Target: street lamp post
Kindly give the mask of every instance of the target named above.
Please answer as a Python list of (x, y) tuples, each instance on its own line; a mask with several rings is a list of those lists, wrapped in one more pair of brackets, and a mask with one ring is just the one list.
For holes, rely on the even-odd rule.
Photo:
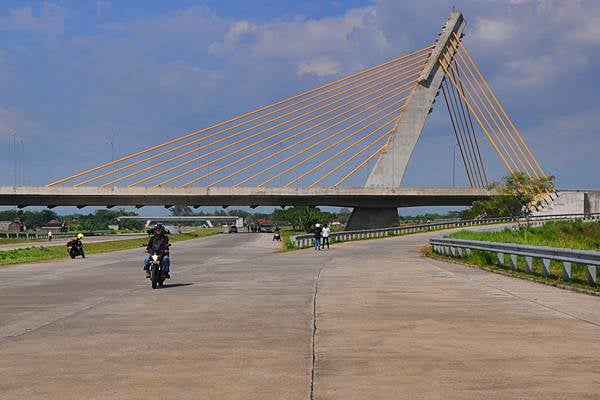
[(458, 145), (458, 143), (455, 143), (453, 147), (452, 166), (452, 186), (454, 189), (455, 185), (455, 169), (456, 152), (456, 148)]
[(25, 151), (24, 142), (21, 138), (20, 142), (22, 150), (22, 185), (25, 186)]
[(13, 149), (14, 169), (14, 185), (16, 188), (17, 184), (17, 156), (16, 139), (17, 133), (15, 132), (13, 132)]

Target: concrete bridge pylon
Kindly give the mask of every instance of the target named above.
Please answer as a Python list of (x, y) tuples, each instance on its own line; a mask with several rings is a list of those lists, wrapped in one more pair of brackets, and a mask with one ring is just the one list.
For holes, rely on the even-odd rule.
[[(418, 83), (413, 90), (407, 106), (400, 114), (388, 141), (386, 150), (380, 154), (366, 182), (365, 187), (383, 188), (399, 187), (404, 176), (406, 167), (422, 131), (435, 99), (439, 92), (445, 74), (438, 62), (444, 51), (448, 51), (448, 44), (455, 32), (460, 38), (467, 23), (459, 10), (453, 10), (444, 25), (427, 64), (419, 78)], [(398, 219), (397, 209), (392, 207), (384, 208), (357, 207), (354, 210), (348, 223), (348, 229), (362, 229), (388, 226), (396, 224)]]

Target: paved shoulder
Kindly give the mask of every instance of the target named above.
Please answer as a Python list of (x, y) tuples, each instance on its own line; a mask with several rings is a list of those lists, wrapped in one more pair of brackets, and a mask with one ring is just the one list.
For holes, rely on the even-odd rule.
[(417, 249), (424, 244), (426, 235), (351, 243), (336, 248), (336, 255), (321, 273), (317, 306), (317, 361), (316, 398), (339, 399), (357, 398), (395, 399), (399, 398), (456, 399), (556, 398), (591, 399), (600, 397), (600, 380), (597, 373), (600, 368), (600, 299), (457, 265), (423, 259)]

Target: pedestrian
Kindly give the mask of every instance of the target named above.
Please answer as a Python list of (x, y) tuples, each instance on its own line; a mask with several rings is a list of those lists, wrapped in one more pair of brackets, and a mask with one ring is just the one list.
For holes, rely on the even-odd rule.
[(319, 223), (316, 223), (315, 225), (314, 232), (315, 250), (321, 250), (321, 235), (322, 229)]
[(328, 226), (328, 224), (324, 224), (321, 235), (322, 237), (322, 247), (325, 248), (325, 244), (327, 244), (327, 249), (329, 249), (330, 243), (329, 241), (330, 229)]
[(52, 239), (52, 231), (50, 230), (48, 230), (47, 237), (48, 237), (48, 241), (51, 241)]

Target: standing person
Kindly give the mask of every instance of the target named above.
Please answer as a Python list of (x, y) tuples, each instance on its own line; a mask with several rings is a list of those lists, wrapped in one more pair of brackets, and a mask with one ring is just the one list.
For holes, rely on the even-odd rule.
[(328, 226), (328, 224), (324, 224), (321, 235), (322, 235), (322, 247), (325, 248), (325, 244), (327, 244), (327, 249), (329, 249), (330, 242), (329, 241), (330, 229)]
[(48, 235), (47, 233), (48, 241), (50, 241), (52, 240), (52, 231), (50, 230), (48, 230)]
[(322, 229), (319, 223), (316, 223), (315, 225), (314, 232), (315, 250), (321, 250), (321, 237)]

